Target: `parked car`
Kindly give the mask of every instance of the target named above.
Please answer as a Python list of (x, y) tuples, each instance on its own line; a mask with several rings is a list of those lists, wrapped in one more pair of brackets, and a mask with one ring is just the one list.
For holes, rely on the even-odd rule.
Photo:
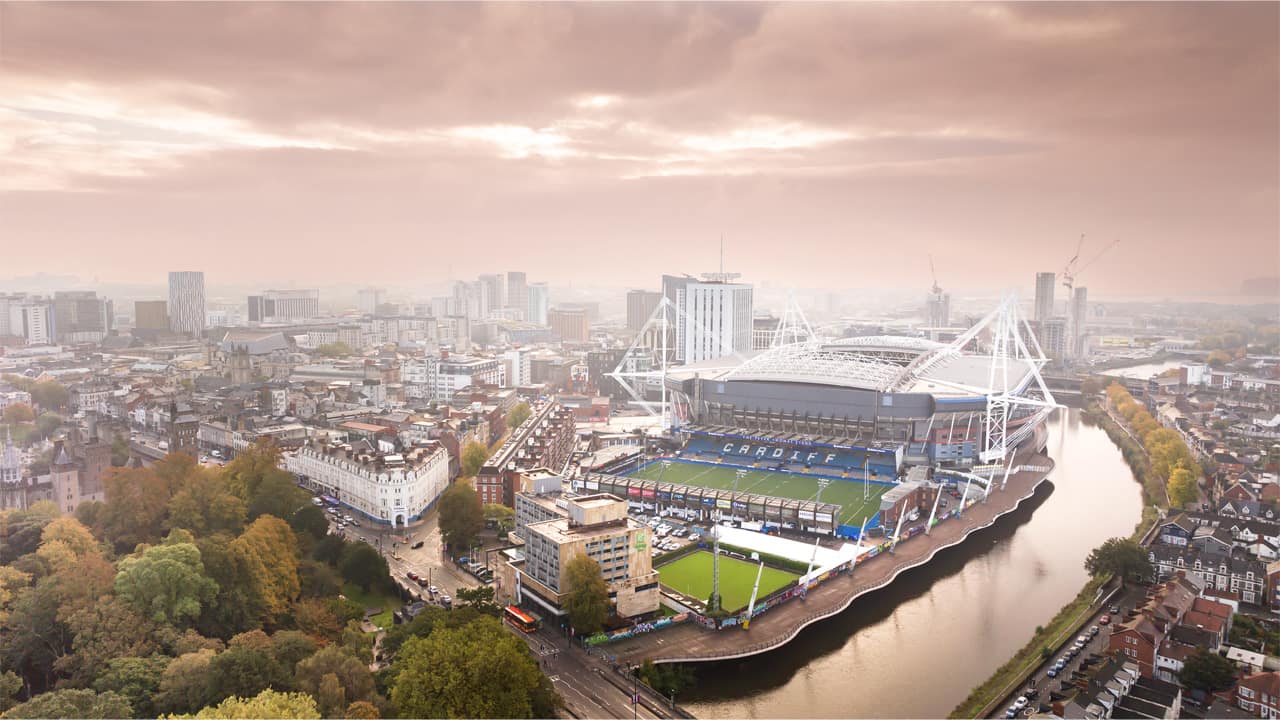
[(1076, 638), (1076, 643), (1081, 645), (1085, 645), (1090, 640), (1090, 636), (1086, 634), (1082, 634)]
[(1111, 618), (1109, 614), (1104, 614), (1099, 621), (1099, 625), (1109, 625), (1111, 621)]
[(1029, 699), (1025, 696), (1019, 696), (1015, 701), (1013, 706), (1018, 710), (1020, 710), (1028, 705)]
[(421, 549), (424, 545), (424, 541), (419, 540), (411, 545), (411, 549)]
[(1011, 706), (1006, 710), (1005, 717), (1008, 718), (1015, 718), (1019, 709), (1015, 706)]
[(437, 586), (432, 585), (427, 588), (430, 595), (436, 595), (439, 591)]
[(1118, 605), (1112, 605), (1110, 608), (1110, 614), (1115, 615), (1119, 614), (1122, 611)]
[(701, 536), (696, 533), (692, 533), (689, 537), (690, 542), (696, 543), (700, 540)]
[(419, 577), (416, 572), (411, 571), (406, 573), (406, 577), (412, 581), (418, 581)]
[(1055, 678), (1061, 673), (1061, 669), (1055, 666), (1046, 671), (1046, 676), (1050, 678)]
[(1024, 690), (1023, 694), (1028, 700), (1036, 698), (1038, 695), (1038, 690), (1032, 685), (1028, 685)]
[(417, 583), (419, 586), (424, 588), (427, 587), (427, 579), (422, 577), (417, 577)]
[(1100, 631), (1099, 625), (1092, 625), (1089, 630), (1089, 636), (1094, 637), (1098, 635)]

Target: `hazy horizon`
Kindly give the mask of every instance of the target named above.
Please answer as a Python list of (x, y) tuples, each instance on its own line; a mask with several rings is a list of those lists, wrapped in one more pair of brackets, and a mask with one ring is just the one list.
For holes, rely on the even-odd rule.
[(381, 285), (421, 288), (513, 268), (556, 285), (656, 288), (660, 274), (716, 270), (723, 236), (726, 267), (758, 286), (925, 291), (931, 253), (944, 289), (1031, 287), (1035, 271), (1060, 271), (1086, 232), (1082, 264), (1115, 239), (1121, 242), (1079, 276), (1094, 297), (1218, 296), (1238, 293), (1241, 278), (1280, 275), (1280, 5), (1272, 3), (758, 4), (0, 4), (0, 281), (46, 273), (127, 285), (161, 285), (170, 269), (203, 269), (210, 287)]

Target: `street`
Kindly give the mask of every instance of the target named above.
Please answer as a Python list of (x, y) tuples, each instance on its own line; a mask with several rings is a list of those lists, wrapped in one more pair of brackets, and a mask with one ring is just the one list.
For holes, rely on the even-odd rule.
[[(438, 511), (434, 506), (423, 519), (404, 528), (392, 528), (385, 526), (370, 527), (370, 522), (361, 521), (361, 527), (349, 526), (341, 531), (348, 540), (357, 541), (362, 539), (377, 548), (387, 560), (393, 578), (417, 595), (425, 596), (426, 592), (407, 579), (407, 573), (412, 572), (427, 579), (427, 585), (437, 585), (443, 593), (452, 596), (459, 587), (473, 588), (482, 585), (478, 579), (456, 567), (444, 554), (442, 537), (438, 529)], [(410, 545), (422, 541), (424, 546), (415, 550)], [(334, 517), (330, 514), (330, 526), (335, 529)], [(410, 539), (409, 544), (403, 541), (407, 535)]]

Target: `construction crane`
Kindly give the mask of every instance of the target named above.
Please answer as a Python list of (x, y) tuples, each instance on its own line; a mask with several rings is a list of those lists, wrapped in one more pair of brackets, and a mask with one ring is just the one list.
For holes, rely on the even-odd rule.
[(1071, 293), (1074, 281), (1074, 276), (1076, 272), (1075, 267), (1080, 255), (1085, 237), (1083, 232), (1078, 241), (1077, 246), (1073, 255), (1067, 262), (1062, 272), (1063, 280), (1063, 284), (1067, 289), (1067, 294), (1069, 299)]
[(934, 295), (938, 295), (942, 293), (942, 289), (938, 283), (931, 253), (928, 256), (932, 280), (932, 286), (931, 290)]

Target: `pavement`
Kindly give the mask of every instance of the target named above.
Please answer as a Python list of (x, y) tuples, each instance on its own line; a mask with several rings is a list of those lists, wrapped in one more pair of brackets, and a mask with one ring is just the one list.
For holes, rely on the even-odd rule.
[[(408, 586), (411, 592), (425, 596), (427, 592), (407, 579), (408, 571), (427, 578), (428, 585), (437, 585), (443, 593), (453, 596), (458, 587), (473, 588), (482, 584), (478, 579), (460, 569), (445, 555), (442, 537), (438, 527), (438, 510), (433, 506), (422, 519), (406, 527), (394, 528), (383, 526), (371, 526), (370, 522), (361, 521), (361, 527), (349, 526), (342, 531), (348, 540), (358, 541), (362, 538), (378, 549), (386, 558), (393, 577), (400, 584)], [(410, 546), (420, 540), (424, 546), (415, 550)], [(330, 523), (333, 528), (333, 518), (330, 514)], [(408, 544), (403, 540), (409, 538)]]

